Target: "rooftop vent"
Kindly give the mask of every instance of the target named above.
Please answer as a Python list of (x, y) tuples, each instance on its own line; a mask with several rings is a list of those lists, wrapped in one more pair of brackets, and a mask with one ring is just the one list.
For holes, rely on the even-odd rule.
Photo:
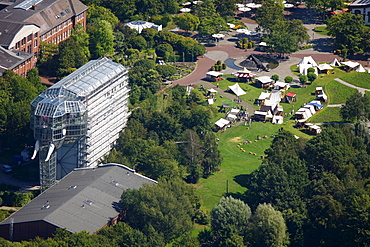
[(85, 201), (85, 203), (91, 206), (93, 203), (93, 201), (88, 199), (88, 200)]
[(50, 208), (50, 206), (49, 201), (46, 201), (46, 205), (45, 203), (41, 209), (46, 209)]
[(70, 186), (68, 189), (68, 190), (75, 189), (78, 187), (75, 185), (74, 186)]
[(115, 186), (119, 186), (119, 183), (117, 181), (113, 180), (110, 182), (110, 183)]

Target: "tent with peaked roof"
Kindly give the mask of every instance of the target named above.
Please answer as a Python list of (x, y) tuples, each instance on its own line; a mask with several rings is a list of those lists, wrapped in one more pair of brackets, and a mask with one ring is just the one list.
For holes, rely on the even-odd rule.
[(358, 66), (360, 64), (358, 62), (348, 61), (344, 62), (343, 62), (340, 64), (347, 66), (352, 69)]
[(356, 72), (366, 72), (366, 71), (360, 63), (355, 69)]
[(298, 65), (299, 67), (299, 71), (301, 75), (307, 75), (308, 73), (308, 69), (310, 68), (314, 68), (315, 72), (313, 72), (317, 75), (318, 75), (317, 71), (317, 67), (315, 67), (311, 64), (302, 64)]
[(246, 92), (240, 87), (238, 83), (233, 84), (235, 85), (229, 86), (229, 89), (233, 91), (235, 95), (236, 94), (238, 96), (240, 96), (246, 94)]
[(340, 66), (341, 65), (339, 61), (338, 61), (336, 57), (330, 64), (330, 66)]
[(307, 56), (309, 57), (305, 57), (298, 63), (298, 67), (299, 66), (303, 64), (309, 64), (313, 66), (311, 67), (315, 67), (319, 66), (317, 64), (311, 56)]

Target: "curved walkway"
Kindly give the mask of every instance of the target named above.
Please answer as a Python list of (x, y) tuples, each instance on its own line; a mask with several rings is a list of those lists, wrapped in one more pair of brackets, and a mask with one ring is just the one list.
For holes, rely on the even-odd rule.
[(370, 89), (367, 89), (356, 86), (342, 80), (338, 78), (334, 79), (335, 81), (340, 82), (340, 83), (349, 87), (355, 88), (356, 89), (364, 96), (366, 91), (370, 92)]

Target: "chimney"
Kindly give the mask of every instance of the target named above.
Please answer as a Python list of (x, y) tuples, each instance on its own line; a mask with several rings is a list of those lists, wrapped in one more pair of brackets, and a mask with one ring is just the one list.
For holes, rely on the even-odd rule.
[(36, 5), (32, 5), (32, 9), (34, 10), (37, 10), (37, 5), (35, 4)]

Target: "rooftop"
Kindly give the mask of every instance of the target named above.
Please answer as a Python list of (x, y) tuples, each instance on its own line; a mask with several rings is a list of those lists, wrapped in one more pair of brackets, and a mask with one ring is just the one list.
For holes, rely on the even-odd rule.
[(109, 220), (117, 216), (118, 212), (116, 209), (123, 191), (129, 189), (138, 189), (145, 183), (151, 184), (156, 183), (156, 181), (136, 173), (135, 171), (125, 166), (116, 164), (108, 164), (93, 168), (77, 169), (72, 172), (62, 179), (56, 184), (41, 194), (25, 206), (0, 223), (0, 225), (9, 224), (13, 218), (14, 224), (22, 222), (38, 221), (43, 220), (60, 228), (64, 228), (71, 232), (79, 232), (83, 230), (93, 233), (109, 222)]

